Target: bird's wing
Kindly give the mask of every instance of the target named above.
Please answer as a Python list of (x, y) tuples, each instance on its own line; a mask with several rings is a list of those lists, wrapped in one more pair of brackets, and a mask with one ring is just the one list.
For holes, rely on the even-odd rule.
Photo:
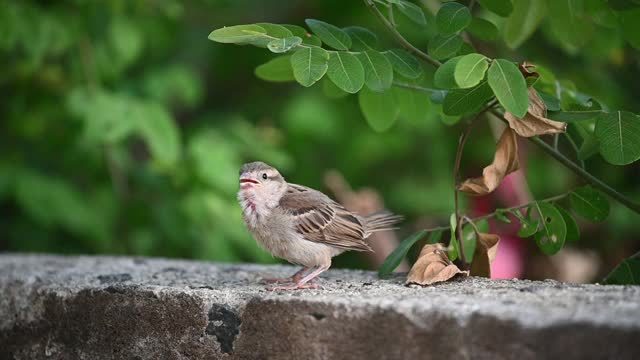
[(286, 192), (280, 200), (280, 207), (294, 217), (296, 231), (309, 241), (323, 243), (335, 247), (348, 250), (371, 251), (370, 247), (364, 242), (364, 231), (362, 223), (359, 219), (341, 205), (332, 200), (320, 192), (300, 185), (290, 184)]

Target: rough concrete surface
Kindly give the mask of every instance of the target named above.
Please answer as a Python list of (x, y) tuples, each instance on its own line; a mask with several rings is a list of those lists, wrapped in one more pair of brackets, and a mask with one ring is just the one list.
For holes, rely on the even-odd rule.
[(380, 281), (373, 272), (332, 270), (322, 277), (320, 289), (289, 292), (266, 292), (259, 278), (291, 275), (296, 269), (288, 266), (228, 265), (200, 262), (118, 257), (73, 257), (0, 254), (0, 359), (394, 359), (557, 359), (640, 359), (640, 286), (571, 285), (550, 281), (494, 280), (469, 278), (424, 288), (403, 286), (403, 275)]

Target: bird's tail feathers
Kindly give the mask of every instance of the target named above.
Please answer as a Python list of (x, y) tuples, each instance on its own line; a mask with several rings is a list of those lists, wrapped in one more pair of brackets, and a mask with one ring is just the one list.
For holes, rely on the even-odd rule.
[(382, 211), (376, 212), (368, 215), (364, 217), (364, 229), (366, 233), (371, 233), (381, 231), (392, 230), (397, 228), (393, 226), (403, 220), (403, 216), (394, 214), (388, 211), (384, 210)]

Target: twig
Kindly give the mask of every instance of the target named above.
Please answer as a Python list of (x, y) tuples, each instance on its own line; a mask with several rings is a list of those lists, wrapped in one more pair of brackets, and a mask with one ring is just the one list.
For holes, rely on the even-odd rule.
[(438, 89), (429, 88), (416, 85), (403, 83), (393, 81), (392, 85), (394, 86), (415, 90), (421, 91), (429, 93), (432, 93), (442, 91)]
[(395, 21), (394, 14), (393, 5), (389, 3), (388, 5), (387, 3), (389, 20), (393, 27), (396, 28), (397, 26), (396, 22)]
[[(466, 141), (477, 117), (475, 117), (468, 125), (460, 138), (456, 154), (453, 176), (454, 194), (454, 208), (456, 220), (456, 225), (455, 234), (458, 242), (459, 243), (460, 257), (462, 264), (462, 270), (465, 270), (467, 264), (463, 246), (462, 233), (462, 220), (460, 215), (459, 202), (458, 180), (459, 176), (459, 171), (462, 154)], [(450, 240), (455, 241), (456, 239), (452, 239)]]
[(400, 34), (384, 15), (380, 11), (376, 6), (373, 0), (364, 0), (365, 3), (373, 13), (387, 28), (395, 38), (398, 43), (407, 50), (415, 55), (422, 60), (436, 67), (442, 66), (442, 63), (420, 50), (414, 46)]
[[(524, 204), (511, 207), (507, 208), (500, 208), (491, 213), (476, 217), (472, 218), (466, 217), (468, 216), (463, 216), (463, 222), (470, 222), (474, 223), (483, 220), (489, 219), (495, 217), (497, 212), (511, 212), (525, 208), (526, 208), (538, 202), (552, 202), (560, 200), (568, 196), (570, 192), (562, 194), (540, 200), (532, 201)], [(443, 230), (447, 230), (451, 227), (447, 226), (432, 227), (434, 228), (422, 229), (427, 233)]]

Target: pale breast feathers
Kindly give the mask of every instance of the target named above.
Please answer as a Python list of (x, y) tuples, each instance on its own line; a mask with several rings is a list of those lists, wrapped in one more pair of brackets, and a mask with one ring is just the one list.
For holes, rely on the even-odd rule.
[(365, 233), (361, 221), (342, 206), (318, 191), (300, 185), (290, 184), (286, 192), (280, 201), (280, 208), (294, 216), (295, 229), (307, 240), (320, 243), (347, 250), (371, 251), (370, 247), (363, 241)]

